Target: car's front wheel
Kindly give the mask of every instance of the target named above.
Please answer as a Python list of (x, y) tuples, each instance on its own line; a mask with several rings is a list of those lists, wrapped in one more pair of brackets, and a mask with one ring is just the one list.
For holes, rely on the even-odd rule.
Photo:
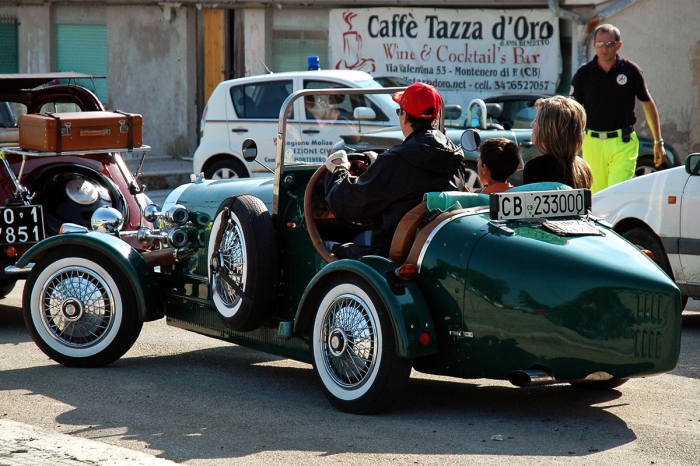
[[(644, 227), (637, 227), (624, 232), (622, 236), (640, 249), (648, 250), (652, 253), (654, 262), (673, 280), (675, 280), (673, 271), (662, 243), (658, 237), (650, 230)], [(683, 295), (682, 302), (682, 309), (685, 309), (689, 298)]]
[(386, 307), (376, 291), (365, 280), (353, 275), (340, 275), (329, 281), (319, 292), (320, 301), (317, 306), (312, 336), (312, 352), (314, 369), (327, 399), (339, 410), (355, 414), (366, 414), (379, 412), (392, 404), (410, 376), (412, 361), (398, 357), (395, 334)]
[(26, 281), (23, 297), (24, 319), (33, 340), (45, 354), (62, 365), (73, 367), (100, 367), (114, 362), (129, 350), (138, 337), (143, 325), (139, 318), (135, 295), (122, 271), (108, 258), (96, 251), (88, 251), (67, 246), (46, 255), (36, 263)]

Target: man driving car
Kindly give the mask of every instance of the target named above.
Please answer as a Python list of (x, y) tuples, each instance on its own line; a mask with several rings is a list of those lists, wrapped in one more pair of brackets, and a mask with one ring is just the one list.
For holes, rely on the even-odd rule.
[(349, 174), (350, 165), (345, 150), (337, 151), (329, 156), (325, 164), (329, 172), (325, 180), (326, 201), (335, 216), (354, 222), (372, 221), (370, 245), (351, 243), (334, 245), (331, 252), (339, 258), (357, 258), (368, 254), (388, 256), (393, 235), (400, 220), (407, 212), (421, 202), (424, 194), (428, 192), (461, 190), (464, 184), (458, 172), (463, 160), (462, 150), (456, 146), (441, 132), (434, 128), (442, 106), (442, 98), (433, 86), (418, 82), (408, 87), (405, 91), (395, 93), (391, 98), (400, 105), (397, 113), (405, 140), (382, 154), (358, 177)]

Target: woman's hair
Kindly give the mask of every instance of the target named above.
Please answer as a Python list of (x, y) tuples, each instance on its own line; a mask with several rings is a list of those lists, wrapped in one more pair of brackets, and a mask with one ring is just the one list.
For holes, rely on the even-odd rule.
[(579, 103), (572, 99), (561, 96), (554, 96), (546, 99), (540, 99), (534, 104), (537, 109), (536, 120), (538, 128), (535, 144), (538, 154), (548, 154), (553, 156), (562, 164), (566, 171), (567, 177), (571, 179), (573, 188), (590, 188), (592, 181), (592, 174), (589, 166), (579, 155), (583, 143), (586, 123), (586, 116), (585, 111)]

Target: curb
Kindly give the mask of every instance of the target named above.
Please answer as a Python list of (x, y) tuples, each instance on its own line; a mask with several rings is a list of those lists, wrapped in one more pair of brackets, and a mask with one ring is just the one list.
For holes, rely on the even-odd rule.
[(92, 440), (60, 433), (30, 425), (4, 419), (0, 423), (0, 464), (43, 466), (84, 466), (88, 465), (111, 466), (165, 466), (181, 464), (166, 459), (158, 458), (149, 454)]

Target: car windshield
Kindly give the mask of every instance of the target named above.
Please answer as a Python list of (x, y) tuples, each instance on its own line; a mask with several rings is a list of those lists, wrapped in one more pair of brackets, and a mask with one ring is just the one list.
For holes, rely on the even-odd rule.
[[(374, 94), (373, 98), (381, 103), (382, 107), (394, 108), (399, 106), (391, 98), (391, 94)], [(363, 88), (384, 88), (381, 84), (373, 79), (370, 80), (358, 81), (357, 82), (358, 87)]]

